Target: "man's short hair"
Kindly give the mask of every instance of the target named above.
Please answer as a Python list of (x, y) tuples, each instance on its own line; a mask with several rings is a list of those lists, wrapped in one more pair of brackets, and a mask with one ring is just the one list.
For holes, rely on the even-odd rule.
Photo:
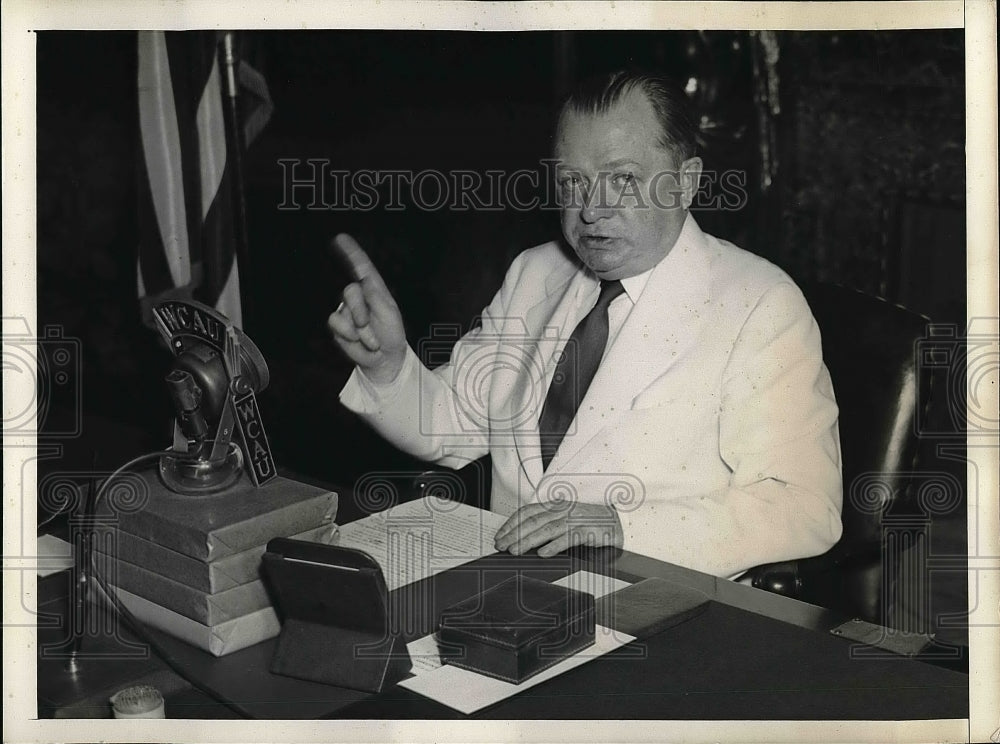
[(643, 92), (653, 108), (661, 125), (662, 133), (659, 144), (677, 157), (679, 163), (695, 155), (697, 148), (697, 130), (687, 97), (681, 89), (669, 78), (660, 74), (637, 70), (621, 70), (589, 79), (577, 86), (566, 98), (560, 110), (559, 123), (567, 110), (573, 110), (579, 113), (604, 114), (630, 92), (637, 89)]

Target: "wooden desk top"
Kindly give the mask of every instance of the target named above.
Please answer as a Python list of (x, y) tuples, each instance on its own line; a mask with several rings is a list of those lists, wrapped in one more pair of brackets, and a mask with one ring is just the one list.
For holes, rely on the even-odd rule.
[[(684, 631), (684, 644), (702, 646), (692, 658), (673, 658), (672, 664), (688, 664), (691, 683), (701, 686), (702, 699), (730, 700), (730, 708), (692, 705), (675, 676), (661, 684), (656, 681), (657, 656), (669, 656), (677, 650), (668, 637), (651, 639), (650, 658), (616, 678), (624, 701), (628, 701), (630, 679), (654, 686), (641, 697), (648, 702), (653, 693), (669, 688), (673, 707), (636, 708), (636, 716), (672, 718), (868, 718), (895, 719), (967, 717), (968, 676), (904, 657), (858, 660), (845, 668), (849, 643), (828, 633), (846, 619), (834, 612), (628, 552), (602, 549), (580, 550), (548, 559), (495, 554), (394, 591), (391, 599), (413, 608), (403, 635), (407, 641), (432, 632), (439, 611), (518, 572), (551, 581), (582, 569), (616, 576), (631, 583), (653, 575), (702, 591), (717, 607), (700, 640), (698, 620)], [(273, 675), (268, 670), (276, 639), (218, 658), (157, 631), (146, 630), (167, 652), (175, 665), (226, 700), (235, 701), (253, 717), (295, 719), (330, 717), (449, 717), (457, 714), (398, 688), (380, 696)], [(39, 717), (84, 717), (108, 715), (107, 697), (117, 689), (140, 682), (156, 685), (167, 697), (167, 717), (226, 718), (236, 714), (192, 687), (153, 655), (148, 658), (88, 660), (76, 676), (67, 674), (63, 660), (39, 658)], [(587, 670), (601, 662), (601, 679), (614, 679), (602, 659), (534, 688), (535, 705), (519, 696), (496, 709), (480, 713), (486, 717), (545, 717), (553, 712), (537, 705), (537, 695), (550, 689), (562, 718), (616, 717), (626, 708), (595, 707), (574, 690), (586, 681)], [(780, 656), (787, 647), (812, 658), (771, 668), (767, 678), (747, 677), (748, 689), (728, 689), (726, 666), (747, 672)], [(67, 573), (40, 581), (40, 613), (65, 618)], [(124, 629), (118, 636), (87, 640), (86, 652), (120, 653), (135, 638)], [(803, 663), (816, 665), (809, 678), (822, 684), (825, 674), (837, 689), (802, 697), (803, 680), (790, 673)], [(65, 631), (56, 625), (39, 628), (39, 647), (57, 646)], [(910, 682), (932, 694), (908, 698), (897, 691)], [(854, 690), (850, 681), (855, 674), (868, 675), (868, 691)], [(762, 637), (742, 636), (752, 625)], [(766, 690), (769, 704), (754, 706)], [(705, 670), (715, 665), (719, 672), (705, 676)], [(824, 715), (823, 701), (835, 701)], [(778, 648), (762, 648), (761, 643), (774, 643)], [(782, 684), (794, 685), (779, 695)]]

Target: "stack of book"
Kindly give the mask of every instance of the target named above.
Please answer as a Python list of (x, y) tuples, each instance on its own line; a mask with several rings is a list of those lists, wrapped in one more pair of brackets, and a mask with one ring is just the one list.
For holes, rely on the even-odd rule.
[(149, 487), (148, 500), (137, 509), (115, 509), (113, 504), (99, 506), (99, 514), (112, 521), (96, 548), (104, 581), (138, 619), (220, 657), (277, 635), (281, 628), (259, 566), (268, 541), (279, 536), (322, 542), (333, 530), (337, 507), (337, 494), (279, 476), (257, 489), (245, 478), (233, 487), (212, 495), (180, 495), (167, 490), (153, 471), (142, 476)]

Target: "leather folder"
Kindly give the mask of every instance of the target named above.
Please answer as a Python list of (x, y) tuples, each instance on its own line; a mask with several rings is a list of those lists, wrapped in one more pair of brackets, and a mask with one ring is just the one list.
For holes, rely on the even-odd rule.
[(711, 600), (707, 595), (699, 590), (656, 577), (651, 577), (604, 596), (597, 600), (595, 609), (597, 621), (603, 626), (624, 632), (638, 639), (649, 638), (663, 631), (697, 617), (706, 611)]
[(524, 576), (517, 575), (478, 595), (445, 609), (441, 614), (437, 636), (442, 662), (517, 684), (593, 644), (595, 640), (595, 606), (593, 595)]

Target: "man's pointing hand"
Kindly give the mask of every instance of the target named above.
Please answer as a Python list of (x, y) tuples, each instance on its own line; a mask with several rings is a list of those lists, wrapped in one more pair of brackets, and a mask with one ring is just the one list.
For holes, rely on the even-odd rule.
[(369, 257), (355, 240), (347, 234), (339, 234), (333, 239), (331, 247), (349, 267), (353, 282), (344, 288), (342, 304), (329, 316), (328, 324), (338, 345), (369, 379), (378, 384), (388, 384), (395, 380), (402, 367), (407, 348), (402, 318), (396, 303)]

